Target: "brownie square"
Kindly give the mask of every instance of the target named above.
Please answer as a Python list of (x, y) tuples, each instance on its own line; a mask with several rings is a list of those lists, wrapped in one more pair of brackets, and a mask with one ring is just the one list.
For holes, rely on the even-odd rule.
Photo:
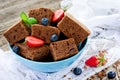
[(19, 22), (12, 26), (6, 31), (5, 32), (3, 35), (4, 35), (4, 36), (11, 45), (12, 45), (17, 42), (18, 42), (28, 36), (29, 36), (29, 28), (21, 21), (19, 21)]
[(69, 39), (59, 41), (50, 43), (50, 50), (54, 60), (56, 61), (59, 60), (67, 58), (74, 55), (78, 53), (78, 51), (77, 47), (73, 38), (69, 38)]
[(46, 26), (37, 24), (33, 24), (35, 25), (32, 25), (32, 29), (30, 30), (32, 30), (32, 34), (31, 35), (39, 38), (44, 40), (45, 42), (45, 43), (49, 44), (51, 42), (50, 38), (53, 34), (57, 34), (59, 37), (60, 31), (58, 28), (50, 26)]
[(15, 45), (19, 46), (20, 48), (20, 55), (28, 59), (36, 61), (42, 61), (46, 59), (46, 61), (48, 57), (49, 58), (51, 54), (50, 55), (50, 50), (48, 45), (45, 45), (41, 47), (30, 47), (25, 44), (16, 43)]
[(63, 18), (58, 24), (57, 26), (62, 33), (63, 31), (63, 34), (69, 38), (74, 38), (75, 42), (77, 45), (81, 42), (85, 40), (83, 39), (87, 39), (86, 38), (90, 33), (89, 29), (84, 25), (74, 18), (69, 14), (66, 14)]
[(41, 23), (41, 19), (44, 18), (48, 18), (49, 22), (48, 26), (49, 25), (50, 25), (52, 19), (53, 13), (54, 15), (53, 11), (47, 8), (39, 8), (37, 9), (33, 9), (29, 11), (29, 17), (33, 17), (37, 19), (40, 25)]

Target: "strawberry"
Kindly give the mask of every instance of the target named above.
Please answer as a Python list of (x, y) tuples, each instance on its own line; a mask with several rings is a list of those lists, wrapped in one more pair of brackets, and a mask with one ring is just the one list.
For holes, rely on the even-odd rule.
[(43, 46), (44, 45), (44, 41), (40, 39), (33, 36), (27, 36), (29, 37), (25, 37), (27, 38), (25, 39), (28, 46), (33, 47)]
[(96, 56), (92, 56), (88, 59), (85, 61), (85, 64), (88, 66), (93, 67), (102, 66), (106, 64), (107, 63), (107, 59), (105, 58), (105, 54), (108, 52), (105, 51), (99, 51), (99, 54)]
[(98, 58), (95, 56), (90, 57), (88, 60), (86, 60), (85, 64), (91, 67), (96, 67), (99, 63)]
[(60, 9), (58, 11), (57, 9), (54, 13), (53, 17), (52, 18), (52, 22), (57, 22), (61, 20), (64, 16), (64, 10)]

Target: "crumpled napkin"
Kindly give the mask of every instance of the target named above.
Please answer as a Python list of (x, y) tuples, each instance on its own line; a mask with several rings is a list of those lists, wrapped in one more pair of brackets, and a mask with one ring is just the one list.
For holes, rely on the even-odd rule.
[[(25, 66), (15, 58), (15, 56), (9, 51), (5, 52), (0, 49), (0, 80), (41, 80), (68, 80), (68, 78), (71, 78), (73, 80), (84, 80), (97, 72), (98, 72), (114, 63), (115, 62), (119, 59), (120, 59), (120, 35), (119, 37), (120, 31), (120, 16), (119, 11), (120, 9), (119, 0), (114, 1), (112, 0), (63, 0), (61, 3), (61, 7), (63, 7), (67, 5), (68, 10), (67, 12), (71, 14), (77, 19), (87, 26), (91, 31), (91, 35), (89, 37), (87, 45), (84, 51), (77, 61), (75, 61), (72, 65), (67, 68), (55, 73), (45, 73), (34, 71), (30, 69)], [(108, 60), (108, 63), (105, 65), (101, 67), (95, 68), (91, 68), (89, 67), (86, 69), (83, 68), (85, 64), (84, 63), (86, 59), (92, 55), (96, 55), (99, 50), (107, 50), (108, 52), (107, 56)], [(77, 76), (72, 73), (71, 70), (72, 68), (77, 67), (75, 66), (82, 68), (83, 71), (81, 75)], [(66, 75), (66, 77), (62, 77), (65, 75)]]

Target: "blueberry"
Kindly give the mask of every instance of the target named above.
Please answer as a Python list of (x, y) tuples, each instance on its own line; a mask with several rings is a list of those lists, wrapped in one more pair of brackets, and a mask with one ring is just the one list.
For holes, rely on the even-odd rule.
[(109, 71), (107, 75), (108, 79), (114, 79), (116, 77), (116, 73), (112, 71), (110, 71), (110, 73)]
[(45, 26), (47, 26), (49, 22), (48, 18), (42, 18), (41, 20), (41, 24)]
[(17, 46), (13, 46), (12, 48), (13, 52), (17, 53), (18, 54), (19, 54), (20, 48)]
[(82, 69), (77, 67), (75, 69), (74, 67), (73, 73), (76, 75), (80, 75), (82, 73)]
[(53, 34), (50, 38), (51, 41), (53, 42), (58, 40), (58, 35), (57, 34)]

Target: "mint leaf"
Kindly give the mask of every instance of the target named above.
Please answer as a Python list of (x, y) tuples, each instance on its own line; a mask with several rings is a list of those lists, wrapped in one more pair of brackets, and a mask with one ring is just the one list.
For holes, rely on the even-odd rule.
[(32, 24), (37, 24), (38, 22), (35, 18), (31, 17), (30, 18), (29, 17), (27, 21), (28, 23), (29, 24), (31, 25)]
[(28, 17), (26, 13), (25, 12), (21, 12), (20, 15), (21, 19), (27, 24), (28, 24), (27, 19), (28, 21)]

